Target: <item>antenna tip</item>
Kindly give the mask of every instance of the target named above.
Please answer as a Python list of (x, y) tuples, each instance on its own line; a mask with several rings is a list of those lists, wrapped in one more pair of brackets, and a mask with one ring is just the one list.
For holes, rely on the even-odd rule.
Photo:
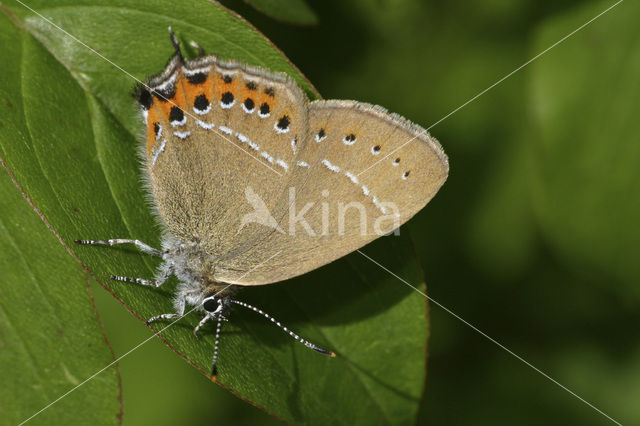
[(336, 358), (336, 354), (335, 353), (331, 351), (329, 355), (330, 355), (331, 358)]
[(213, 383), (217, 383), (218, 379), (218, 376), (217, 365), (214, 365), (212, 369), (211, 380)]

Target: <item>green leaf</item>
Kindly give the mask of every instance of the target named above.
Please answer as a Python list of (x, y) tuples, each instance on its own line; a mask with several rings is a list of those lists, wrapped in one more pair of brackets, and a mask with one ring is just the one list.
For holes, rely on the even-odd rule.
[[(2, 99), (12, 99), (12, 106), (1, 104), (0, 148), (7, 165), (54, 228), (100, 282), (141, 319), (172, 311), (173, 279), (159, 290), (107, 280), (110, 274), (152, 278), (158, 262), (130, 249), (73, 246), (74, 238), (135, 237), (157, 247), (161, 234), (145, 199), (136, 152), (142, 127), (130, 95), (133, 79), (18, 4), (9, 3), (16, 25), (26, 29), (6, 60), (12, 65), (0, 70)], [(280, 284), (247, 289), (237, 297), (262, 308), (306, 338), (339, 353), (334, 360), (309, 350), (251, 311), (236, 309), (223, 330), (219, 366), (220, 382), (235, 393), (283, 419), (293, 423), (402, 424), (413, 423), (424, 384), (427, 331), (425, 298), (357, 253), (303, 277)], [(143, 4), (133, 1), (93, 1), (91, 6), (69, 0), (56, 2), (33, 1), (29, 5), (138, 79), (160, 70), (172, 51), (165, 28), (171, 25), (183, 41), (196, 40), (209, 52), (291, 74), (312, 97), (314, 89), (266, 39), (241, 19), (213, 3), (152, 1)], [(200, 319), (192, 313), (161, 334), (171, 347), (204, 374), (209, 372), (213, 348), (213, 328), (207, 327), (200, 341), (191, 332)], [(407, 235), (384, 238), (365, 248), (367, 254), (414, 285), (425, 287)]]
[[(4, 169), (0, 167), (0, 368), (3, 383), (0, 387), (1, 424), (17, 424), (27, 419), (104, 367), (113, 362), (113, 355), (108, 348), (92, 303), (88, 279), (82, 268), (69, 254), (28, 203)], [(31, 424), (76, 424), (80, 418), (84, 424), (118, 424), (121, 413), (119, 373), (116, 367), (110, 368), (34, 418)], [(6, 157), (4, 147), (9, 144), (28, 147), (31, 141), (25, 121), (23, 99), (20, 95), (20, 71), (23, 60), (29, 60), (23, 47), (24, 34), (9, 21), (5, 15), (0, 14), (0, 35), (6, 60), (0, 72), (0, 94), (2, 119), (0, 123), (1, 157)], [(34, 173), (30, 181), (35, 185), (46, 184), (41, 175)]]
[(298, 25), (314, 25), (318, 23), (318, 19), (315, 13), (308, 5), (305, 0), (246, 0), (244, 1), (266, 15), (277, 20)]
[[(31, 417), (59, 397), (71, 390), (97, 371), (113, 362), (113, 354), (109, 351), (94, 309), (91, 303), (87, 278), (83, 274), (81, 266), (73, 260), (59, 242), (25, 201), (3, 169), (0, 174), (0, 253), (0, 277), (0, 367), (4, 381), (0, 389), (0, 405), (4, 408), (0, 424), (17, 424)], [(91, 424), (118, 424), (121, 414), (119, 373), (116, 367), (109, 369), (33, 419), (32, 424), (73, 424), (78, 417)], [(43, 254), (47, 260), (37, 261)]]
[[(534, 192), (536, 210), (543, 228), (554, 249), (578, 268), (598, 269), (626, 282), (638, 292), (637, 280), (640, 270), (637, 254), (640, 247), (640, 228), (636, 225), (640, 214), (640, 169), (636, 166), (640, 153), (640, 122), (634, 114), (640, 107), (640, 36), (634, 24), (640, 13), (640, 5), (636, 2), (623, 2), (572, 37), (571, 42), (559, 45), (534, 64), (532, 85), (539, 136), (535, 141), (537, 187)], [(595, 2), (546, 23), (538, 33), (535, 50), (541, 50), (562, 37), (568, 28), (576, 28), (610, 6), (612, 2)]]

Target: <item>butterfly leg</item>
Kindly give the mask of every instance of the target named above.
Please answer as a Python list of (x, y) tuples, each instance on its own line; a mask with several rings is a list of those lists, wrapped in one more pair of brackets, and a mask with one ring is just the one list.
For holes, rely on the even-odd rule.
[(82, 245), (108, 245), (110, 246), (124, 244), (134, 244), (138, 249), (144, 253), (154, 256), (161, 257), (163, 253), (159, 250), (152, 247), (139, 240), (129, 239), (110, 239), (108, 240), (75, 240), (75, 243)]
[(168, 313), (155, 316), (148, 319), (145, 323), (148, 325), (151, 323), (161, 319), (174, 319), (182, 317), (184, 313), (186, 305), (186, 300), (183, 296), (175, 299), (174, 305), (176, 309), (176, 313)]
[(199, 339), (198, 331), (202, 328), (201, 327), (205, 325), (210, 319), (214, 318), (213, 314), (207, 313), (202, 319), (196, 327), (194, 328), (193, 333), (195, 337)]
[(173, 268), (162, 268), (162, 269), (160, 274), (155, 281), (141, 278), (136, 278), (126, 277), (122, 276), (110, 275), (110, 279), (118, 281), (135, 283), (146, 286), (155, 287), (157, 288), (166, 282), (173, 273)]
[[(111, 239), (107, 240), (76, 240), (75, 243), (83, 245), (107, 245), (111, 246), (123, 244), (133, 244), (141, 251), (146, 254), (160, 257), (163, 255), (162, 251), (154, 248), (139, 240), (129, 239)], [(158, 277), (155, 281), (141, 278), (133, 278), (121, 276), (110, 275), (110, 278), (117, 281), (137, 283), (145, 286), (158, 287), (168, 280), (172, 273), (172, 268), (164, 267)]]

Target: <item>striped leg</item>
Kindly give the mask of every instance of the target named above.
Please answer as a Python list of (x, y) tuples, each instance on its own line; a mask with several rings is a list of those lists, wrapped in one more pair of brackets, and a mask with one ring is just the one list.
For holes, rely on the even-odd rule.
[[(163, 253), (159, 250), (152, 247), (139, 240), (129, 239), (111, 239), (107, 240), (75, 240), (76, 243), (82, 245), (107, 245), (111, 246), (123, 244), (133, 244), (142, 252), (153, 256), (162, 257)], [(121, 276), (110, 275), (110, 279), (118, 281), (135, 283), (146, 286), (158, 287), (168, 280), (172, 273), (172, 269), (165, 267), (162, 272), (158, 279), (154, 281), (141, 278), (133, 278)]]
[(198, 332), (202, 326), (212, 318), (214, 316), (208, 313), (207, 313), (195, 328), (194, 327), (193, 333), (195, 337), (199, 339), (200, 338), (198, 334)]
[(210, 320), (214, 317), (219, 322), (223, 321), (224, 322), (228, 321), (228, 319), (221, 314), (217, 313), (207, 313), (199, 323), (194, 329), (193, 332), (196, 338), (201, 338), (198, 334), (198, 332), (201, 328), (203, 326)]
[(169, 313), (158, 315), (148, 319), (145, 323), (148, 325), (153, 322), (162, 319), (174, 319), (182, 317), (184, 313), (186, 305), (186, 300), (183, 298), (179, 299), (176, 299), (175, 304), (176, 309), (176, 313)]
[(165, 282), (166, 282), (174, 271), (170, 268), (164, 268), (161, 275), (154, 281), (141, 278), (134, 278), (126, 277), (122, 276), (110, 275), (110, 279), (118, 281), (126, 282), (135, 283), (146, 286), (157, 287), (161, 286)]
[(153, 322), (162, 319), (171, 319), (180, 318), (181, 316), (180, 314), (176, 313), (166, 313), (168, 314), (163, 314), (155, 316), (149, 319), (145, 322), (147, 326), (148, 325)]
[(154, 256), (161, 257), (163, 252), (150, 246), (139, 240), (129, 239), (110, 239), (108, 240), (75, 240), (75, 243), (83, 245), (107, 245), (111, 246), (123, 244), (134, 244), (138, 249), (144, 253)]

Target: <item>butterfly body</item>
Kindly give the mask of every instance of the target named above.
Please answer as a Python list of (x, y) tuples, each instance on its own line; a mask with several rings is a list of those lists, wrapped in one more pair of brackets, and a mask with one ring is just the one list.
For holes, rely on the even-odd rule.
[(160, 269), (160, 276), (175, 274), (180, 283), (176, 293), (176, 304), (180, 305), (182, 300), (186, 301), (187, 305), (200, 306), (205, 298), (217, 293), (221, 296), (229, 296), (232, 292), (232, 288), (215, 280), (214, 275), (216, 259), (208, 255), (204, 252), (197, 241), (182, 241), (167, 233), (162, 240), (163, 256), (163, 263)]

